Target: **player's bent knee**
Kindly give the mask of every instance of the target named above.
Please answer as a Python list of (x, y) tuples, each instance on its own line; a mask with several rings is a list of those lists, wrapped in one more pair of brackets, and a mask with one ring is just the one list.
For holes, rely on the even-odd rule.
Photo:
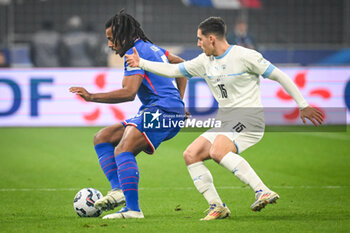
[(200, 153), (196, 153), (192, 150), (190, 149), (186, 149), (183, 153), (183, 157), (186, 164), (187, 165), (188, 165), (205, 160), (206, 159), (208, 159), (207, 156), (203, 157)]
[(101, 143), (105, 143), (107, 139), (104, 134), (103, 131), (103, 129), (101, 129), (101, 130), (97, 132), (94, 136), (94, 145), (100, 144)]
[(117, 155), (123, 152), (131, 152), (126, 144), (122, 142), (121, 142), (116, 146), (115, 151), (115, 155)]
[(187, 149), (183, 152), (183, 157), (186, 162), (187, 162), (187, 159), (188, 161), (191, 155), (190, 151)]
[(132, 143), (123, 141), (121, 141), (116, 147), (114, 152), (116, 156), (117, 155), (123, 152), (131, 152), (135, 155), (137, 155), (143, 148), (136, 146)]
[(193, 152), (189, 149), (186, 149), (183, 153), (183, 157), (187, 165), (191, 164), (197, 161), (195, 161), (195, 156)]
[(221, 160), (228, 152), (225, 153), (224, 151), (219, 149), (220, 148), (212, 147), (209, 152), (209, 154), (212, 159), (218, 163), (220, 163)]

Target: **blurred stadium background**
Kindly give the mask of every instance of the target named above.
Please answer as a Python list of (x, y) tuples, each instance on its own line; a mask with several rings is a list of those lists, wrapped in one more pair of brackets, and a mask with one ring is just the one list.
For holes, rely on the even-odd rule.
[[(197, 5), (186, 5), (187, 0), (164, 1), (160, 0), (68, 0), (0, 0), (0, 48), (9, 51), (10, 66), (31, 66), (28, 51), (29, 44), (34, 32), (38, 30), (43, 21), (50, 20), (54, 23), (54, 27), (57, 32), (64, 33), (68, 18), (75, 15), (81, 17), (84, 26), (89, 26), (91, 31), (103, 37), (104, 33), (104, 23), (109, 16), (124, 8), (138, 19), (146, 32), (156, 44), (180, 46), (179, 54), (188, 59), (201, 52), (195, 46), (196, 38), (195, 34), (198, 23), (209, 16), (214, 15), (223, 17), (228, 25), (228, 32), (233, 31), (234, 24), (240, 17), (248, 22), (250, 32), (257, 41), (259, 50), (270, 60), (274, 63), (281, 63), (306, 65), (329, 64), (345, 65), (350, 63), (350, 53), (347, 49), (350, 45), (350, 2), (346, 0), (305, 0), (288, 0), (284, 1), (272, 0), (236, 0), (232, 2), (242, 2), (253, 3), (254, 8), (248, 8), (241, 5), (230, 8), (201, 7)], [(208, 1), (193, 1), (192, 2), (205, 5)]]
[[(328, 116), (328, 123), (342, 124), (346, 122), (346, 115), (350, 106), (350, 67), (350, 0), (305, 0), (288, 0), (284, 1), (272, 0), (178, 0), (174, 1), (152, 0), (13, 0), (0, 0), (0, 64), (4, 68), (0, 69), (0, 108), (1, 126), (49, 126), (62, 125), (73, 126), (96, 125), (107, 125), (135, 114), (136, 105), (123, 104), (104, 110), (98, 104), (86, 104), (69, 93), (68, 88), (73, 85), (82, 85), (92, 92), (112, 90), (121, 87), (123, 60), (109, 50), (105, 39), (104, 22), (111, 16), (123, 8), (138, 19), (147, 35), (157, 44), (186, 59), (191, 59), (202, 52), (196, 45), (196, 30), (199, 23), (208, 16), (221, 16), (227, 24), (229, 37), (234, 33), (236, 22), (245, 21), (248, 26), (248, 33), (254, 42), (254, 47), (269, 60), (283, 69), (296, 83), (310, 104), (324, 108), (341, 108), (341, 120), (333, 120)], [(262, 99), (265, 107), (281, 107), (294, 108), (289, 111), (282, 113), (277, 121), (268, 123), (286, 123), (301, 124), (295, 113), (295, 103), (281, 90), (279, 84), (262, 79)], [(185, 98), (186, 105), (193, 108), (200, 107), (215, 107), (216, 104), (205, 84), (201, 81), (194, 79), (189, 82)], [(43, 28), (51, 28), (50, 34), (46, 31), (40, 34)], [(57, 56), (57, 61), (50, 60)], [(195, 98), (200, 93), (202, 98)], [(74, 30), (79, 32), (70, 34)], [(46, 53), (46, 57), (39, 54)]]
[[(0, 232), (113, 232), (117, 230), (143, 232), (227, 232), (231, 229), (237, 232), (312, 232), (350, 232), (349, 197), (349, 148), (350, 100), (350, 0), (0, 0), (0, 200)], [(95, 187), (105, 194), (109, 187), (97, 161), (92, 143), (93, 135), (103, 126), (111, 125), (135, 114), (140, 102), (109, 105), (86, 102), (67, 91), (72, 86), (82, 86), (91, 92), (104, 92), (120, 88), (123, 76), (123, 60), (109, 51), (105, 35), (104, 22), (123, 8), (136, 17), (149, 37), (157, 44), (186, 59), (194, 58), (202, 51), (196, 47), (196, 32), (198, 24), (208, 16), (221, 16), (228, 25), (228, 32), (232, 35), (236, 22), (244, 20), (248, 25), (248, 30), (259, 52), (289, 75), (297, 85), (309, 103), (320, 108), (326, 115), (326, 124), (345, 126), (322, 131), (322, 127), (308, 127), (314, 132), (266, 132), (263, 141), (242, 154), (263, 178), (282, 197), (277, 206), (272, 206), (260, 213), (252, 213), (249, 208), (253, 198), (253, 192), (212, 161), (205, 162), (212, 172), (220, 194), (232, 211), (232, 219), (206, 224), (198, 221), (207, 205), (193, 185), (181, 155), (190, 142), (201, 132), (181, 132), (177, 137), (161, 145), (153, 157), (142, 155), (137, 157), (142, 177), (140, 181), (140, 203), (147, 218), (143, 221), (118, 221), (105, 223), (98, 219), (78, 219), (72, 207), (72, 200), (78, 190), (85, 187)], [(266, 118), (267, 124), (283, 124), (302, 125), (296, 104), (275, 81), (261, 79), (262, 100), (264, 107), (279, 108), (276, 115)], [(193, 115), (212, 114), (217, 105), (203, 79), (194, 78), (189, 81), (184, 100)], [(39, 61), (38, 50), (49, 55)], [(54, 30), (39, 34), (43, 26)], [(73, 27), (79, 34), (69, 34)]]

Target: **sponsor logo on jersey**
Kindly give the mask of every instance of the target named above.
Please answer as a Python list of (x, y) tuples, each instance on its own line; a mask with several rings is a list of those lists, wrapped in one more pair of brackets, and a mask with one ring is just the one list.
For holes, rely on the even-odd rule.
[(160, 50), (159, 48), (153, 45), (154, 46), (149, 47), (155, 52), (156, 52)]

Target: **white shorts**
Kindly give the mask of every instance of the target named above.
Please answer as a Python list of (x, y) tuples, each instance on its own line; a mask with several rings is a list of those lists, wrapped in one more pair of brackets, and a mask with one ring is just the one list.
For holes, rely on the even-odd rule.
[(212, 145), (217, 135), (223, 135), (227, 137), (232, 141), (233, 141), (237, 148), (237, 154), (242, 152), (259, 142), (262, 138), (264, 134), (264, 132), (239, 132), (241, 133), (235, 132), (216, 132), (210, 129), (202, 134), (200, 135), (202, 136), (208, 140)]

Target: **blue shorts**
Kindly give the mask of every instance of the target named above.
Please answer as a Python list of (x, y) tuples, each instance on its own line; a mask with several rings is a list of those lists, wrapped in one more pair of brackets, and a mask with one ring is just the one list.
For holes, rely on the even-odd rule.
[(165, 110), (158, 107), (152, 107), (148, 108), (145, 108), (139, 111), (137, 115), (122, 122), (125, 127), (130, 125), (136, 127), (143, 135), (147, 141), (150, 146), (143, 151), (148, 154), (153, 154), (154, 152), (162, 142), (170, 139), (174, 137), (180, 130), (179, 122), (184, 121), (185, 113), (181, 111), (173, 112), (169, 112)]

